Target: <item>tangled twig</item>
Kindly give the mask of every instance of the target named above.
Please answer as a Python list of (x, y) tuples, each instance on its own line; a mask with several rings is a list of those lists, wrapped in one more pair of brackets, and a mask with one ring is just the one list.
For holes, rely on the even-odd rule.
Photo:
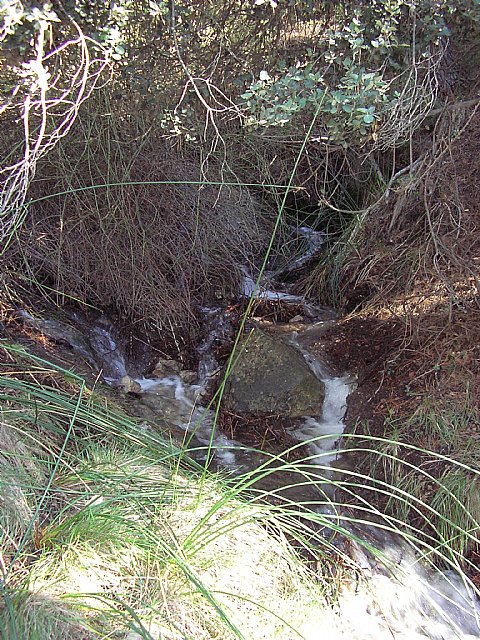
[[(0, 115), (13, 111), (23, 129), (23, 144), (17, 147), (18, 160), (11, 162), (10, 153), (4, 158), (0, 172), (2, 183), (0, 194), (0, 245), (2, 254), (6, 249), (13, 234), (26, 215), (26, 201), (28, 189), (36, 170), (38, 160), (51, 150), (70, 130), (77, 116), (80, 106), (90, 95), (99, 82), (108, 64), (107, 54), (95, 43), (95, 48), (105, 55), (92, 59), (90, 51), (91, 39), (85, 36), (77, 24), (73, 22), (77, 35), (52, 51), (48, 52), (47, 24), (41, 24), (35, 40), (35, 58), (21, 68), (14, 69), (19, 80), (11, 98), (0, 106)], [(52, 75), (52, 70), (65, 61), (71, 63), (74, 56), (76, 60), (66, 85), (62, 83), (66, 74)]]

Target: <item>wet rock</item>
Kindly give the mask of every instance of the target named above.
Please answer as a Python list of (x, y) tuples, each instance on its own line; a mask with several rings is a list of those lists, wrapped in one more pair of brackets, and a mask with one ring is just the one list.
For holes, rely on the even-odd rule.
[(153, 376), (156, 377), (161, 378), (174, 375), (178, 375), (182, 369), (182, 364), (175, 360), (168, 358), (162, 358), (157, 361), (153, 372)]
[(61, 344), (67, 345), (82, 355), (87, 357), (88, 359), (92, 359), (92, 354), (89, 343), (81, 331), (66, 323), (55, 319), (46, 319), (39, 317), (34, 317), (24, 310), (19, 310), (19, 318), (28, 326), (41, 333), (52, 340)]
[(122, 393), (127, 393), (142, 394), (143, 392), (141, 387), (139, 383), (134, 380), (128, 375), (124, 375), (119, 381), (117, 387)]
[(135, 406), (135, 413), (142, 418), (148, 420), (163, 421), (169, 424), (185, 428), (189, 425), (195, 426), (202, 416), (205, 410), (196, 402), (195, 388), (187, 389), (180, 395), (173, 386), (159, 384), (158, 386), (151, 388), (140, 397), (136, 399)]
[(273, 337), (259, 329), (255, 329), (240, 343), (237, 360), (226, 384), (224, 397), (226, 406), (233, 411), (249, 413), (277, 414), (288, 417), (295, 417), (321, 414), (324, 397), (324, 385), (314, 374), (299, 351), (277, 337)]
[(196, 381), (197, 377), (197, 373), (195, 371), (191, 370), (184, 370), (180, 371), (179, 376), (184, 383), (188, 384), (192, 384)]
[(125, 359), (122, 349), (114, 337), (116, 332), (114, 327), (108, 318), (101, 316), (96, 319), (94, 324), (88, 330), (89, 341), (93, 352), (96, 365), (102, 372), (103, 377), (106, 382), (115, 384), (127, 375), (127, 371)]

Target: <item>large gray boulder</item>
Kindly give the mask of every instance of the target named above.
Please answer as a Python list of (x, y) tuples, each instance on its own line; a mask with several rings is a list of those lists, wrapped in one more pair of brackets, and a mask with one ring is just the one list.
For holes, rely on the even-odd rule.
[(314, 374), (299, 351), (285, 342), (279, 337), (274, 337), (258, 329), (254, 329), (239, 345), (237, 358), (226, 384), (224, 398), (225, 404), (229, 410), (246, 413), (277, 414), (288, 417), (298, 417), (308, 415), (317, 415), (321, 413), (324, 397), (324, 385)]

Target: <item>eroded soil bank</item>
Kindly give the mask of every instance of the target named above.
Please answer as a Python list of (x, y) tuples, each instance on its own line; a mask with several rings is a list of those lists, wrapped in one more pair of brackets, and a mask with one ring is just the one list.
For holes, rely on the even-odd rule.
[[(380, 511), (400, 518), (428, 535), (437, 536), (439, 527), (445, 519), (452, 519), (457, 527), (473, 528), (480, 511), (475, 473), (480, 457), (480, 426), (478, 418), (478, 402), (480, 331), (477, 312), (470, 310), (457, 310), (446, 324), (444, 311), (432, 312), (409, 325), (400, 317), (385, 317), (384, 310), (317, 322), (295, 316), (283, 309), (279, 323), (274, 321), (280, 310), (263, 305), (254, 309), (255, 316), (246, 327), (259, 326), (271, 334), (290, 335), (297, 330), (300, 345), (331, 369), (333, 375), (351, 375), (356, 384), (347, 401), (345, 449), (361, 449), (343, 454), (336, 465), (347, 478), (349, 472), (384, 481), (400, 491), (414, 491), (413, 498), (423, 504), (439, 502), (432, 516), (422, 505), (423, 517), (410, 505), (403, 505), (402, 514), (383, 492), (366, 489), (363, 497)], [(227, 438), (239, 441), (246, 446), (276, 454), (293, 447), (286, 459), (293, 460), (304, 455), (303, 449), (294, 449), (295, 441), (277, 414), (242, 415), (219, 404), (219, 427)], [(87, 359), (78, 357), (64, 340), (54, 340), (45, 333), (27, 326), (15, 312), (6, 313), (3, 329), (3, 337), (20, 342), (39, 356), (80, 373), (91, 387), (98, 385), (98, 372)], [(474, 533), (459, 543), (457, 550), (466, 560), (469, 575), (477, 584), (478, 547)], [(221, 367), (209, 392), (212, 399), (231, 345), (231, 336), (224, 336), (225, 340), (215, 346), (215, 355)], [(450, 483), (447, 490), (471, 513), (456, 520), (448, 508), (454, 498), (440, 502), (446, 477)], [(159, 349), (151, 345), (135, 363), (145, 374), (159, 353)], [(127, 411), (135, 413), (136, 399), (110, 388), (107, 392), (121, 401)], [(231, 308), (231, 331), (236, 332), (244, 307)], [(181, 355), (190, 368), (198, 365), (198, 352)], [(160, 355), (179, 359), (178, 351), (163, 348)], [(425, 472), (434, 480), (426, 482)], [(361, 482), (357, 492), (362, 496)], [(124, 335), (123, 344), (129, 344)]]
[[(375, 500), (380, 511), (405, 520), (415, 531), (419, 530), (433, 538), (449, 535), (458, 561), (475, 584), (480, 585), (480, 556), (477, 536), (479, 511), (477, 471), (480, 458), (479, 386), (480, 382), (480, 334), (479, 313), (473, 309), (456, 309), (448, 321), (445, 309), (414, 319), (411, 325), (399, 318), (380, 319), (368, 314), (347, 317), (325, 330), (306, 332), (308, 347), (316, 357), (324, 358), (341, 373), (347, 370), (357, 377), (357, 386), (349, 396), (345, 430), (354, 437), (344, 446), (362, 450), (343, 454), (340, 466), (343, 471), (375, 478), (408, 493), (405, 505), (399, 509), (382, 493), (363, 492), (363, 497), (370, 501)], [(461, 527), (470, 527), (473, 535), (462, 538)], [(444, 526), (447, 519), (454, 527)]]

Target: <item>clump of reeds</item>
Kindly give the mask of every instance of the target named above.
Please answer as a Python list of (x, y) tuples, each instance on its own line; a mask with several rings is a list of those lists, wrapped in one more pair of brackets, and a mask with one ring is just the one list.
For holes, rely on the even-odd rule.
[(125, 121), (120, 124), (103, 116), (99, 108), (83, 115), (68, 139), (62, 140), (38, 169), (37, 178), (31, 189), (32, 199), (25, 222), (7, 257), (24, 278), (37, 285), (45, 285), (58, 292), (57, 298), (62, 301), (62, 294), (105, 308), (115, 309), (122, 317), (154, 322), (159, 329), (175, 327), (178, 333), (191, 333), (195, 326), (195, 307), (220, 297), (228, 297), (236, 290), (244, 265), (251, 265), (268, 241), (265, 210), (245, 188), (222, 185), (220, 171), (210, 166), (207, 178), (200, 160), (174, 151), (148, 128), (138, 139)]

